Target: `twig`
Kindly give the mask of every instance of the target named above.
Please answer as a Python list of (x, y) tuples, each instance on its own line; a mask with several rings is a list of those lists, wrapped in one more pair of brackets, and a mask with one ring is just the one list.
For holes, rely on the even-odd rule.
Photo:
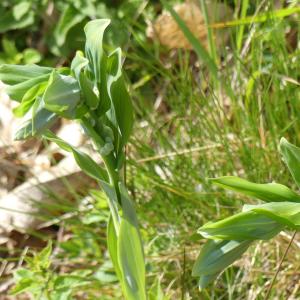
[[(166, 158), (174, 157), (188, 154), (196, 152), (201, 152), (207, 150), (215, 149), (216, 148), (220, 148), (224, 146), (224, 144), (218, 143), (214, 144), (204, 146), (196, 147), (188, 149), (181, 150), (174, 152), (164, 153), (157, 155), (140, 159), (136, 160), (136, 163), (143, 163), (151, 161), (160, 160)], [(251, 139), (250, 137), (244, 139), (244, 142), (250, 141)]]
[(295, 231), (292, 236), (288, 245), (282, 257), (275, 273), (271, 283), (264, 298), (264, 300), (270, 299), (269, 298), (270, 294), (276, 279), (281, 268), (283, 262), (290, 248), (297, 233), (297, 231)]
[(182, 294), (181, 299), (184, 300), (185, 298), (185, 284), (186, 278), (185, 280), (186, 270), (186, 256), (185, 247), (184, 245), (183, 252), (183, 269), (181, 281), (182, 287)]
[(125, 145), (124, 150), (124, 155), (125, 157), (124, 162), (123, 173), (124, 171), (123, 176), (125, 188), (127, 185), (127, 161), (128, 149), (127, 145)]

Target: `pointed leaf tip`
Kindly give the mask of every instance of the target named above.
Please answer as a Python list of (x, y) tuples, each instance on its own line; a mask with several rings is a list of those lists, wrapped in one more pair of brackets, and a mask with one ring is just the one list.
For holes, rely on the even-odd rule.
[(282, 146), (290, 143), (287, 141), (288, 140), (283, 137), (281, 137), (280, 141), (279, 145), (280, 143), (280, 149), (281, 147)]
[(280, 153), (282, 154), (284, 161), (286, 164), (296, 184), (300, 187), (300, 148), (288, 142), (286, 139), (282, 138), (280, 141)]

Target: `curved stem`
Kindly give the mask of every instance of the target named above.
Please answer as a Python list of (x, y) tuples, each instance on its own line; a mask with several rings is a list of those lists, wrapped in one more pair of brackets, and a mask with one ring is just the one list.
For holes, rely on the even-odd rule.
[(295, 237), (297, 233), (297, 231), (295, 231), (282, 257), (275, 273), (271, 283), (264, 298), (264, 300), (270, 299), (269, 298), (270, 294), (276, 279), (281, 268), (283, 262), (290, 248)]

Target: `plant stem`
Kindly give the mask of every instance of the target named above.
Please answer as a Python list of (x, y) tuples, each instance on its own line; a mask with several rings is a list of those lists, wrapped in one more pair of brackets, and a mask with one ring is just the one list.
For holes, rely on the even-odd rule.
[[(118, 204), (122, 207), (119, 185), (120, 178), (119, 173), (115, 168), (116, 164), (115, 162), (115, 158), (112, 153), (105, 155), (101, 155), (101, 148), (105, 146), (105, 142), (103, 139), (96, 131), (93, 127), (90, 122), (87, 118), (83, 117), (81, 120), (82, 125), (86, 130), (89, 136), (92, 140), (96, 147), (105, 165), (109, 178), (110, 183), (113, 187), (116, 193)], [(119, 226), (119, 218), (118, 209), (114, 202), (109, 194), (104, 191), (109, 199), (109, 206), (115, 229), (118, 236)], [(97, 121), (96, 120), (95, 116), (92, 117)]]
[(281, 268), (283, 262), (290, 248), (295, 237), (297, 233), (297, 231), (294, 231), (292, 238), (291, 238), (289, 243), (280, 261), (278, 266), (271, 283), (264, 298), (264, 300), (270, 299), (269, 298), (270, 294), (276, 279)]
[[(111, 153), (107, 155), (103, 155), (100, 153), (102, 159), (105, 164), (108, 173), (110, 178), (110, 183), (117, 187), (118, 187), (119, 176), (117, 171), (116, 170), (115, 165), (116, 165), (114, 156)], [(101, 148), (105, 146), (105, 142), (102, 138), (95, 130), (88, 120), (86, 118), (82, 118), (81, 121), (83, 125), (86, 129), (87, 130), (89, 135), (93, 141), (96, 146), (98, 151), (100, 152)]]

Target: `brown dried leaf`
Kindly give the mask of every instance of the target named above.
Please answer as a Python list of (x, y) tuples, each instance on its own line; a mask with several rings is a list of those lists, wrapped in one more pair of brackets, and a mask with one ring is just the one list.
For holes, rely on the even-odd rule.
[[(35, 228), (46, 220), (39, 217), (47, 214), (47, 210), (45, 206), (59, 203), (52, 194), (59, 196), (59, 199), (66, 200), (74, 197), (74, 193), (82, 192), (94, 185), (94, 181), (80, 171), (72, 157), (65, 159), (59, 164), (48, 171), (44, 171), (19, 186), (5, 196), (0, 201), (0, 243), (5, 241), (10, 232), (14, 230), (21, 232), (26, 232)], [(56, 213), (61, 213), (58, 208)], [(69, 185), (72, 189), (68, 188)], [(68, 184), (66, 185), (66, 180)]]
[[(148, 37), (152, 39), (156, 39), (163, 45), (170, 49), (192, 49), (192, 45), (188, 41), (174, 19), (172, 17), (169, 12), (164, 11), (153, 23), (149, 25), (146, 32)], [(208, 34), (203, 15), (200, 9), (198, 0), (191, 0), (184, 3), (175, 5), (173, 8), (185, 23), (189, 29), (201, 43), (206, 48), (208, 48)], [(209, 24), (226, 21), (232, 17), (232, 12), (231, 8), (224, 4), (210, 1), (207, 1)], [(213, 31), (216, 41), (217, 46), (226, 45), (228, 38), (228, 30), (221, 29)]]
[[(155, 21), (152, 25), (147, 28), (147, 36), (151, 38), (157, 38), (161, 44), (171, 49), (183, 48), (184, 49), (192, 49), (192, 46), (186, 38), (183, 33), (178, 26), (176, 22), (168, 12), (163, 12)], [(177, 13), (185, 22), (187, 26), (191, 31), (199, 40), (203, 45), (203, 46), (207, 48), (207, 31), (202, 13), (197, 5), (193, 3), (184, 3), (182, 4), (178, 4), (173, 7)]]

